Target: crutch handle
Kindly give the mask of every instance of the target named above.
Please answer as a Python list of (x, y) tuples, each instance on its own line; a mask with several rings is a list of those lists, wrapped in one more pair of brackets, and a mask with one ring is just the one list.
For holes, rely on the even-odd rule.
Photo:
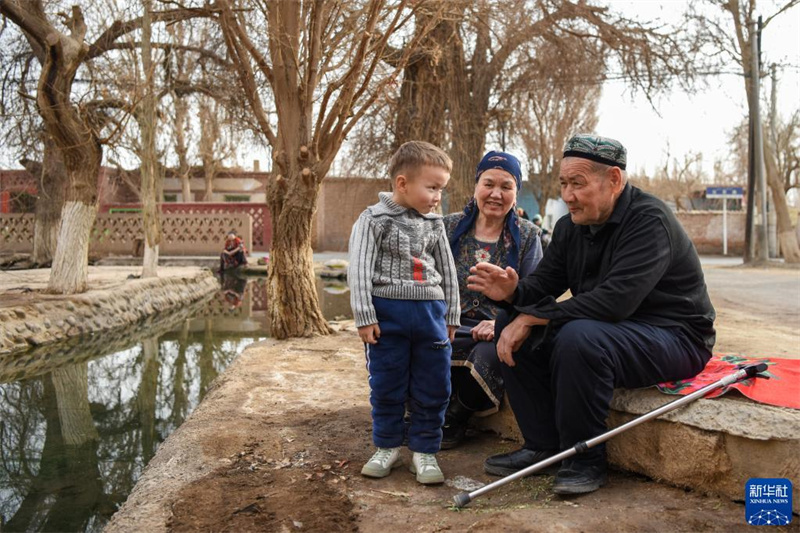
[(748, 378), (757, 377), (761, 377), (757, 375), (767, 370), (768, 367), (766, 363), (760, 362), (762, 363), (756, 363), (745, 366), (741, 368), (746, 372)]

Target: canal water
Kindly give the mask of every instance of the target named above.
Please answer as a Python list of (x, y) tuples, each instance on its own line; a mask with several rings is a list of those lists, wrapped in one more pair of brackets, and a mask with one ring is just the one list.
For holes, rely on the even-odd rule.
[[(178, 427), (199, 403), (213, 380), (250, 344), (269, 336), (265, 279), (227, 277), (218, 293), (170, 314), (163, 314), (126, 329), (77, 339), (32, 351), (14, 359), (14, 363), (0, 361), (0, 531), (100, 531), (126, 498), (161, 442)], [(330, 320), (350, 318), (349, 296), (345, 283), (317, 281), (324, 316)]]

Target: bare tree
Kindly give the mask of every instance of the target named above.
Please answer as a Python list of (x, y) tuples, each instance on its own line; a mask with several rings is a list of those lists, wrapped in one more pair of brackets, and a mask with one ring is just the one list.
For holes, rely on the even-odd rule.
[[(134, 121), (126, 127), (111, 148), (117, 161), (139, 158), (141, 173), (120, 173), (133, 179), (128, 185), (138, 194), (142, 203), (146, 202), (143, 192), (147, 152), (157, 153), (158, 177), (167, 173), (179, 177), (184, 201), (193, 201), (190, 179), (199, 169), (206, 171), (206, 200), (210, 201), (217, 169), (235, 153), (239, 130), (245, 128), (230, 119), (230, 112), (242, 109), (231, 96), (231, 64), (218, 52), (225, 47), (220, 37), (213, 37), (214, 23), (198, 18), (169, 24), (168, 39), (154, 39), (150, 44), (133, 38), (115, 43), (113, 48), (130, 52), (105, 63), (102, 68), (112, 74), (110, 90), (120, 99), (131, 103)], [(143, 141), (151, 120), (145, 110), (148, 100), (145, 81), (152, 80), (156, 123), (170, 122), (172, 135), (153, 135), (156, 145), (148, 148)], [(150, 46), (152, 59), (150, 69), (142, 67), (143, 49)], [(161, 185), (152, 191), (161, 200)], [(138, 74), (148, 72), (152, 74), (143, 81)], [(200, 166), (192, 164), (192, 159), (197, 159)], [(171, 171), (168, 167), (171, 162), (176, 167)]]
[(160, 206), (163, 183), (156, 147), (156, 134), (157, 120), (156, 113), (157, 99), (155, 85), (155, 75), (152, 57), (152, 47), (151, 0), (142, 0), (143, 13), (142, 22), (142, 37), (141, 56), (144, 96), (140, 105), (141, 121), (141, 150), (140, 154), (142, 189), (142, 210), (145, 245), (141, 278), (157, 277), (157, 272), (161, 235)]
[(415, 126), (397, 130), (398, 142), (409, 140), (402, 135), (413, 132), (419, 138), (436, 142), (439, 137), (440, 121), (430, 119), (430, 113), (418, 111), (418, 95), (440, 95), (438, 101), (423, 100), (426, 106), (446, 114), (449, 149), (454, 165), (449, 205), (451, 210), (459, 209), (470, 196), (473, 186), (473, 170), (483, 151), (486, 135), (490, 128), (493, 109), (511, 107), (498, 98), (498, 86), (507, 73), (507, 65), (526, 43), (561, 40), (569, 36), (589, 42), (602, 43), (607, 51), (600, 59), (604, 65), (619, 68), (633, 86), (650, 94), (663, 87), (677, 74), (688, 78), (692, 73), (690, 62), (696, 44), (682, 29), (666, 28), (631, 20), (613, 13), (607, 8), (580, 1), (574, 2), (550, 0), (517, 0), (511, 1), (473, 0), (468, 2), (440, 2), (447, 6), (446, 17), (429, 37), (424, 48), (415, 50), (414, 60), (405, 71), (404, 83), (413, 86), (401, 90), (398, 109), (414, 109)]
[(522, 51), (510, 77), (512, 81), (504, 87), (501, 101), (509, 101), (516, 112), (510, 126), (523, 147), (529, 164), (527, 185), (531, 189), (539, 207), (540, 213), (544, 215), (548, 198), (559, 198), (558, 166), (564, 146), (569, 137), (577, 132), (592, 132), (597, 124), (597, 106), (600, 96), (605, 67), (602, 58), (602, 49), (595, 43), (587, 43), (572, 36), (561, 40), (528, 43)]
[(388, 68), (382, 60), (392, 40), (424, 2), (378, 0), (344, 1), (334, 0), (237, 3), (233, 0), (220, 0), (217, 4), (219, 22), (245, 98), (262, 137), (272, 147), (274, 178), (267, 185), (267, 199), (273, 223), (273, 237), (268, 286), (272, 335), (277, 338), (331, 333), (321, 311), (315, 289), (311, 244), (311, 223), (320, 187), (346, 136), (399, 74), (411, 53), (405, 50), (392, 68)]
[(683, 155), (681, 160), (670, 155), (669, 146), (667, 147), (663, 165), (653, 177), (630, 175), (631, 183), (663, 199), (667, 199), (673, 202), (677, 211), (692, 210), (692, 199), (696, 190), (705, 179), (702, 168), (702, 154), (691, 152)]
[[(744, 74), (745, 89), (750, 116), (754, 116), (753, 103), (753, 86), (750, 74), (753, 62), (759, 60), (752, 55), (753, 40), (759, 37), (750, 29), (755, 27), (758, 16), (757, 1), (753, 0), (742, 2), (738, 0), (707, 0), (710, 4), (719, 8), (726, 20), (709, 16), (707, 13), (695, 13), (694, 18), (706, 27), (706, 38), (717, 47), (724, 60), (731, 59), (737, 63)], [(768, 186), (772, 192), (777, 221), (777, 232), (781, 250), (787, 262), (796, 263), (800, 262), (800, 247), (793, 229), (785, 196), (783, 182), (778, 175), (777, 166), (767, 136), (764, 136), (764, 149)], [(774, 12), (765, 17), (761, 27), (763, 32), (776, 17), (800, 5), (800, 0), (788, 0), (780, 3)], [(731, 22), (733, 26), (733, 33), (729, 29)]]
[(43, 266), (49, 266), (55, 253), (61, 214), (65, 198), (64, 190), (66, 171), (59, 151), (50, 137), (43, 131), (40, 136), (43, 142), (42, 162), (26, 159), (21, 160), (21, 164), (36, 180), (38, 192), (35, 211), (33, 252), (31, 258), (34, 265)]
[[(126, 21), (116, 20), (102, 31), (92, 44), (86, 42), (88, 27), (81, 7), (74, 4), (69, 14), (60, 14), (66, 31), (59, 30), (45, 11), (42, 0), (0, 0), (0, 13), (20, 28), (34, 50), (40, 50), (43, 60), (36, 94), (37, 108), (46, 130), (60, 151), (68, 177), (57, 245), (48, 286), (50, 292), (68, 294), (85, 291), (87, 285), (89, 237), (97, 210), (97, 184), (104, 144), (107, 140), (101, 133), (107, 123), (101, 111), (108, 103), (100, 101), (74, 102), (73, 85), (79, 69), (89, 60), (106, 53), (119, 37), (141, 26), (141, 18)], [(154, 14), (154, 20), (170, 20), (190, 16), (185, 11), (177, 10)]]
[(800, 111), (794, 111), (787, 120), (777, 119), (774, 128), (770, 128), (769, 141), (771, 145), (770, 151), (776, 160), (776, 172), (783, 185), (784, 191), (788, 192), (792, 189), (800, 186)]
[(44, 60), (44, 50), (33, 41), (26, 40), (23, 33), (8, 31), (11, 26), (5, 26), (0, 29), (0, 63), (2, 67), (2, 83), (0, 91), (0, 117), (3, 134), (2, 143), (8, 155), (15, 154), (14, 158), (34, 177), (37, 189), (34, 227), (32, 264), (42, 266), (50, 266), (55, 252), (66, 183), (66, 171), (57, 148), (51, 137), (44, 130), (41, 119), (35, 109), (36, 101), (35, 93), (38, 70)]

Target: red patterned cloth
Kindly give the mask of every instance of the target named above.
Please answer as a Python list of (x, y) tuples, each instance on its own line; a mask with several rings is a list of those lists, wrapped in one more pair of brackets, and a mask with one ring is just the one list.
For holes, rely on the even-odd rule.
[(677, 395), (688, 395), (735, 372), (740, 365), (763, 362), (769, 366), (763, 374), (771, 379), (749, 378), (711, 392), (707, 397), (711, 398), (719, 396), (731, 389), (735, 389), (754, 401), (771, 405), (800, 409), (800, 360), (779, 358), (755, 358), (729, 354), (714, 354), (703, 371), (694, 378), (658, 384), (657, 388), (663, 393)]

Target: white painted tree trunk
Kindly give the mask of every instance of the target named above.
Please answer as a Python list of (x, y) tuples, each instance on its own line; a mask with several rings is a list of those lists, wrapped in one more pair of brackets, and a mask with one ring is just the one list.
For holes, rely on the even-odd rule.
[(152, 246), (146, 243), (144, 251), (143, 266), (141, 277), (143, 278), (154, 277), (158, 277), (158, 269), (157, 271), (159, 256), (159, 244)]
[(74, 201), (67, 201), (63, 207), (56, 252), (53, 261), (48, 287), (49, 292), (59, 294), (71, 294), (83, 292), (87, 289), (88, 275), (88, 258), (90, 233), (96, 217), (97, 209), (96, 205), (88, 205), (82, 202)]

